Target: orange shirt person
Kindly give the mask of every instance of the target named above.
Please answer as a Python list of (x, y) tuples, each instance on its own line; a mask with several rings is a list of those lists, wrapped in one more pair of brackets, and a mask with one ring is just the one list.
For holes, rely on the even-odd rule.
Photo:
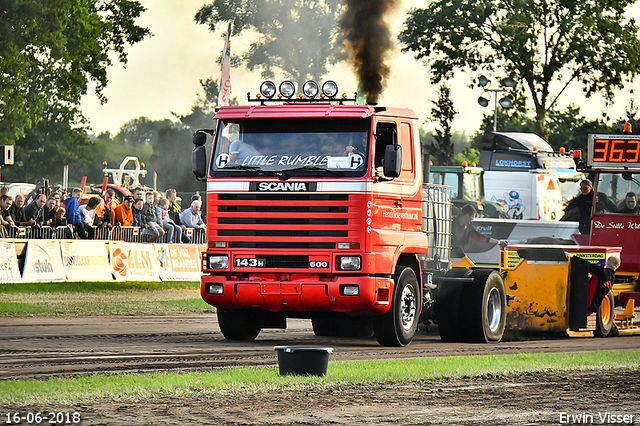
[(132, 196), (128, 195), (129, 196), (125, 196), (123, 202), (115, 208), (115, 221), (117, 225), (124, 226), (134, 226), (134, 220), (133, 213), (131, 207), (134, 200)]

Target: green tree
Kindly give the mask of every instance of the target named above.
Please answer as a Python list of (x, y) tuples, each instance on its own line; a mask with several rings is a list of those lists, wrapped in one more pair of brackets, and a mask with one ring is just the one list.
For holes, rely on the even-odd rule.
[(640, 41), (635, 20), (625, 18), (625, 9), (637, 0), (532, 1), (527, 0), (433, 0), (426, 8), (410, 10), (399, 37), (406, 51), (412, 51), (431, 68), (433, 82), (437, 83), (453, 76), (455, 69), (474, 73), (479, 70), (498, 71), (524, 83), (530, 93), (535, 109), (536, 133), (543, 137), (548, 133), (545, 125), (547, 113), (556, 105), (557, 100), (569, 85), (575, 82), (582, 84), (586, 98), (599, 92), (612, 100), (614, 90), (622, 87), (637, 74), (640, 67)]
[(254, 31), (259, 35), (241, 55), (232, 60), (232, 65), (243, 61), (249, 71), (260, 70), (263, 78), (274, 79), (276, 69), (299, 85), (308, 79), (320, 80), (328, 71), (326, 66), (342, 59), (342, 46), (336, 24), (343, 7), (341, 0), (215, 0), (200, 9), (194, 18), (198, 24), (207, 24), (212, 32), (216, 30), (217, 25), (224, 22), (233, 22), (233, 35), (239, 35), (247, 31)]
[(48, 178), (54, 183), (61, 183), (64, 165), (69, 165), (70, 170), (79, 175), (74, 180), (79, 181), (83, 174), (95, 161), (93, 146), (87, 135), (87, 128), (84, 122), (77, 122), (77, 113), (73, 110), (62, 106), (57, 108), (47, 108), (36, 125), (26, 130), (25, 135), (17, 141), (15, 149), (15, 165), (2, 167), (2, 179), (6, 181), (36, 183), (42, 178)]
[(443, 165), (451, 165), (454, 154), (454, 146), (452, 139), (451, 124), (457, 112), (450, 97), (450, 89), (445, 84), (441, 84), (438, 89), (439, 91), (439, 96), (437, 101), (431, 101), (434, 106), (431, 110), (431, 120), (439, 125), (436, 127), (432, 142), (427, 142), (424, 146), (425, 152), (433, 158), (434, 164)]
[(567, 151), (574, 150), (581, 150), (586, 154), (587, 144), (587, 139), (589, 134), (605, 133), (615, 133), (606, 123), (604, 119), (588, 120), (580, 114), (580, 108), (572, 104), (568, 106), (565, 111), (550, 111), (548, 123), (549, 136), (548, 143), (557, 151), (560, 147), (564, 147)]
[[(66, 108), (70, 113), (79, 114), (77, 109), (90, 81), (96, 82), (96, 95), (105, 102), (103, 91), (108, 81), (106, 69), (112, 62), (113, 52), (121, 63), (128, 61), (124, 47), (138, 42), (150, 34), (148, 28), (137, 26), (135, 21), (145, 9), (136, 0), (62, 0), (50, 1), (28, 0), (8, 0), (0, 2), (0, 112), (0, 143), (11, 144), (25, 135), (25, 131), (47, 117), (50, 112)], [(42, 140), (46, 145), (55, 141)], [(80, 119), (75, 116), (72, 121)]]

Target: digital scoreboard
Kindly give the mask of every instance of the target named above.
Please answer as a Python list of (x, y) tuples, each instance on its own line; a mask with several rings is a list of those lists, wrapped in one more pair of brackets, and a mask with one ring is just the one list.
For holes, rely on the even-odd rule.
[(640, 135), (602, 135), (596, 134), (594, 135), (589, 135), (587, 153), (587, 165), (595, 168), (640, 169)]

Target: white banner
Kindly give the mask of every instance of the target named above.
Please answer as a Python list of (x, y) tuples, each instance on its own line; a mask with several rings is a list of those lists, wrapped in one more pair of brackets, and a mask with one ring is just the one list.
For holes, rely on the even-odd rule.
[(175, 244), (156, 244), (155, 247), (160, 268), (160, 277), (162, 281), (200, 281), (202, 275), (200, 261), (200, 253), (201, 251), (197, 245)]
[(221, 75), (218, 99), (218, 106), (229, 106), (230, 88), (230, 50), (231, 22), (229, 22), (222, 53), (221, 71)]
[(14, 242), (0, 241), (0, 283), (14, 283), (22, 281)]
[(154, 248), (154, 244), (140, 244), (120, 242), (110, 242), (109, 247), (111, 267), (111, 271), (115, 279), (119, 281), (160, 281), (160, 276), (159, 265)]
[(113, 281), (107, 246), (104, 241), (67, 241), (60, 241), (63, 265), (65, 269), (66, 276), (69, 281)]
[(30, 240), (27, 245), (25, 260), (22, 277), (24, 282), (42, 282), (65, 281), (66, 277), (62, 261), (59, 241), (49, 240), (34, 241)]

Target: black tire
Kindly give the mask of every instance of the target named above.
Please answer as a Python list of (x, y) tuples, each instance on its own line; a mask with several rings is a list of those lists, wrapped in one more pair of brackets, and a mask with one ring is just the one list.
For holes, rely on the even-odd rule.
[(219, 327), (224, 337), (228, 340), (247, 341), (251, 341), (255, 339), (261, 331), (261, 327), (256, 319), (252, 316), (251, 311), (237, 310), (228, 310), (220, 308), (217, 308), (217, 315)]
[(321, 337), (337, 337), (339, 336), (337, 323), (335, 319), (319, 318), (312, 318), (312, 327), (315, 335)]
[[(437, 289), (437, 295), (434, 302), (435, 318), (440, 336), (441, 340), (445, 342), (461, 342), (463, 338), (462, 333), (463, 324), (461, 320), (461, 309), (460, 309), (462, 293), (464, 288), (464, 283), (450, 282), (446, 282), (439, 285)], [(453, 268), (446, 272), (445, 277), (456, 278), (466, 278), (472, 273), (472, 269), (462, 268)]]
[(408, 345), (414, 338), (418, 325), (420, 313), (420, 294), (418, 282), (415, 273), (410, 267), (398, 266), (394, 278), (395, 283), (391, 305), (388, 312), (382, 316), (374, 317), (373, 324), (375, 336), (378, 342), (383, 346), (387, 346), (400, 347)]
[(463, 291), (461, 308), (464, 315), (462, 332), (464, 342), (481, 343), (499, 342), (504, 334), (506, 319), (506, 293), (504, 283), (498, 272), (488, 269), (476, 269), (470, 275), (475, 281), (466, 283)]
[(598, 337), (607, 337), (610, 333), (612, 329), (614, 318), (614, 297), (611, 289), (604, 298), (601, 304), (596, 311), (596, 327), (593, 334)]

